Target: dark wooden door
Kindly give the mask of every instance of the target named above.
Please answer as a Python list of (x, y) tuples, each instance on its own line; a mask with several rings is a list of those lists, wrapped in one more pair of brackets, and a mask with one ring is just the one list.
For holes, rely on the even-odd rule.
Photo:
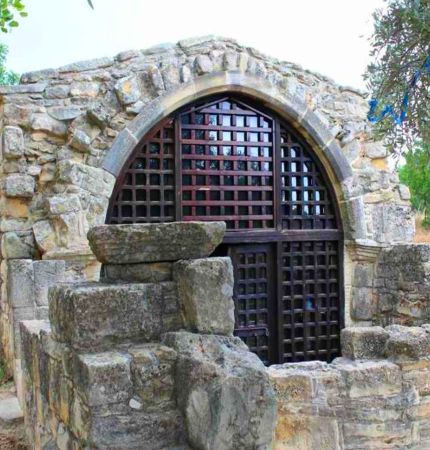
[(340, 216), (334, 193), (323, 166), (310, 147), (289, 124), (249, 98), (225, 94), (200, 100), (183, 108), (162, 121), (147, 134), (131, 156), (118, 179), (108, 212), (107, 223), (140, 223), (197, 220), (225, 220), (227, 227), (224, 243), (216, 252), (232, 256), (235, 274), (236, 333), (266, 364), (320, 359), (329, 361), (340, 354), (339, 336), (343, 318), (342, 233)]
[(277, 348), (277, 316), (276, 293), (273, 244), (246, 244), (242, 245), (229, 245), (227, 254), (231, 257), (234, 269), (235, 286), (234, 290), (235, 312), (235, 335), (241, 337), (251, 350), (261, 358), (265, 364), (275, 363), (278, 359)]

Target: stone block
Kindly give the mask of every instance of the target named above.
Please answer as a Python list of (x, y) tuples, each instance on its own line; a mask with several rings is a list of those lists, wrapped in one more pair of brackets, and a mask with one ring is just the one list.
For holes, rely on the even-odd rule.
[(394, 361), (415, 360), (430, 356), (430, 336), (422, 327), (408, 327), (400, 325), (392, 325), (385, 328), (385, 329), (389, 334), (389, 338), (386, 345), (386, 356)]
[(365, 146), (365, 152), (367, 156), (371, 159), (385, 158), (387, 156), (388, 152), (386, 146), (381, 143), (367, 143)]
[(57, 70), (61, 73), (70, 72), (78, 72), (87, 71), (104, 68), (108, 67), (114, 64), (114, 59), (109, 57), (101, 57), (103, 58), (98, 58), (81, 61), (75, 62), (61, 67)]
[(34, 307), (34, 282), (33, 261), (28, 259), (17, 259), (7, 261), (7, 288), (8, 290), (7, 295), (9, 304), (13, 308), (30, 307)]
[(135, 410), (128, 405), (110, 405), (108, 410), (104, 407), (93, 410), (91, 418), (91, 426), (88, 439), (89, 448), (112, 450), (134, 449), (151, 450), (181, 449), (185, 439), (181, 414), (176, 410), (151, 413)]
[(111, 114), (102, 104), (96, 104), (92, 106), (87, 110), (87, 116), (90, 122), (97, 126), (102, 130), (106, 128), (111, 119)]
[(70, 121), (78, 117), (84, 113), (84, 109), (79, 106), (59, 106), (53, 107), (48, 109), (48, 114), (52, 117), (57, 120), (64, 121)]
[(209, 335), (200, 335), (184, 332), (166, 334), (163, 342), (177, 351), (178, 359), (176, 374), (176, 385), (180, 387), (178, 394), (178, 404), (185, 417), (189, 443), (195, 448), (225, 450), (235, 448), (249, 449), (254, 448), (271, 448), (273, 433), (276, 422), (276, 399), (266, 370), (260, 359), (254, 354), (248, 351), (247, 347), (238, 338)]
[(19, 324), (21, 347), (21, 357), (22, 369), (28, 379), (29, 380), (33, 380), (35, 375), (35, 371), (37, 368), (34, 363), (39, 354), (38, 350), (40, 346), (40, 341), (42, 336), (50, 333), (50, 324), (46, 321), (31, 320), (29, 321), (23, 321)]
[(311, 373), (307, 371), (296, 370), (292, 369), (283, 371), (269, 368), (269, 373), (271, 381), (276, 393), (277, 397), (278, 398), (288, 402), (298, 402), (303, 403), (311, 401), (315, 394), (313, 378)]
[(140, 99), (141, 93), (139, 85), (135, 77), (128, 77), (118, 81), (115, 86), (115, 91), (117, 95), (119, 101), (124, 105), (128, 105), (134, 103)]
[(405, 201), (409, 201), (411, 199), (411, 195), (409, 187), (403, 184), (400, 184), (398, 187), (399, 194), (401, 199)]
[(400, 393), (402, 389), (402, 375), (399, 367), (394, 363), (387, 361), (354, 361), (344, 358), (338, 358), (334, 363), (333, 367), (340, 372), (345, 382), (347, 393), (350, 399), (365, 397), (386, 397)]
[(7, 176), (5, 180), (5, 196), (15, 198), (13, 197), (29, 198), (33, 197), (35, 190), (35, 182), (34, 178), (28, 175), (18, 174), (13, 174)]
[(354, 359), (378, 359), (384, 357), (385, 345), (388, 339), (389, 335), (382, 327), (375, 326), (373, 327), (360, 327), (346, 328), (341, 331), (341, 335), (342, 355), (347, 358)]
[(55, 136), (63, 138), (67, 133), (68, 125), (61, 121), (55, 119), (44, 113), (35, 113), (31, 115), (31, 120), (30, 125), (33, 130), (48, 133)]
[(2, 235), (1, 242), (1, 254), (4, 259), (33, 259), (36, 253), (35, 244), (33, 233), (29, 232), (7, 232)]
[(56, 86), (51, 86), (46, 89), (45, 93), (45, 97), (48, 99), (60, 99), (67, 98), (70, 92), (70, 85), (54, 85)]
[(33, 262), (34, 278), (34, 300), (37, 306), (48, 306), (48, 291), (49, 287), (57, 283), (64, 281), (65, 273), (65, 260), (41, 260)]
[(358, 288), (371, 287), (373, 286), (373, 264), (357, 263), (354, 268), (354, 273), (353, 286)]
[(80, 152), (87, 153), (90, 151), (91, 139), (91, 137), (84, 131), (80, 129), (74, 129), (71, 136), (69, 144), (72, 148)]
[(106, 264), (103, 266), (104, 274), (105, 281), (118, 282), (155, 283), (172, 280), (172, 271), (173, 263), (169, 262), (159, 262), (157, 263), (115, 264)]
[(195, 60), (194, 63), (194, 67), (197, 73), (200, 75), (211, 72), (213, 68), (213, 64), (209, 56), (205, 55), (198, 55)]
[(75, 359), (75, 372), (74, 379), (75, 387), (86, 403), (90, 407), (128, 401), (132, 394), (132, 386), (130, 370), (131, 357), (126, 353), (110, 351), (101, 353), (77, 355)]
[(181, 261), (174, 264), (173, 275), (178, 287), (178, 293), (182, 311), (184, 315), (184, 321), (188, 329), (200, 333), (232, 335), (234, 328), (234, 315), (233, 288), (234, 283), (233, 276), (233, 268), (230, 258), (217, 257), (201, 259)]
[(276, 443), (274, 448), (278, 450), (312, 450), (316, 449), (325, 450), (338, 450), (343, 449), (342, 445), (343, 441), (339, 423), (335, 418), (325, 417), (318, 415), (313, 416), (294, 412), (280, 410), (276, 430)]
[(0, 401), (0, 423), (7, 422), (16, 421), (20, 422), (23, 417), (23, 414), (17, 398), (18, 397), (12, 396), (14, 397), (5, 398)]
[(22, 157), (24, 153), (24, 141), (23, 132), (21, 128), (12, 126), (5, 126), (3, 132), (2, 137), (2, 141), (3, 157), (6, 159), (18, 159)]
[(131, 368), (131, 374), (133, 383), (133, 387), (138, 396), (137, 409), (143, 408), (147, 411), (158, 411), (175, 408), (175, 371), (177, 356), (176, 352), (172, 348), (159, 344), (146, 344), (129, 349), (129, 353), (132, 357)]
[(49, 292), (49, 314), (54, 335), (61, 342), (68, 343), (76, 349), (89, 350), (110, 348), (112, 345), (127, 341), (138, 342), (146, 342), (158, 340), (163, 332), (179, 330), (183, 325), (177, 299), (176, 285), (171, 281), (158, 284), (113, 284), (93, 283), (62, 285), (52, 287)]
[(351, 291), (351, 317), (356, 320), (371, 320), (375, 312), (376, 308), (376, 303), (374, 297), (372, 288), (364, 287), (353, 287)]
[(222, 241), (226, 227), (225, 222), (171, 222), (173, 223), (156, 224), (110, 225), (103, 225), (92, 228), (88, 233), (88, 239), (92, 250), (100, 262), (112, 264), (127, 264), (147, 262), (173, 261), (181, 259), (195, 259), (209, 256)]
[(75, 213), (81, 211), (82, 207), (78, 195), (74, 194), (70, 194), (64, 195), (56, 195), (46, 198), (45, 202), (45, 206), (48, 213), (50, 217), (60, 216), (69, 213)]
[(92, 98), (97, 97), (100, 91), (100, 87), (99, 83), (95, 82), (74, 82), (71, 86), (70, 95), (78, 97), (87, 97)]

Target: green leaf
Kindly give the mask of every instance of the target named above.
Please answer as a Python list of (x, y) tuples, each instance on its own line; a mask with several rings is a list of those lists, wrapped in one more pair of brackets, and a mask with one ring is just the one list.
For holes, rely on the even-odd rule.
[(17, 21), (11, 21), (9, 24), (10, 27), (18, 27), (19, 25)]

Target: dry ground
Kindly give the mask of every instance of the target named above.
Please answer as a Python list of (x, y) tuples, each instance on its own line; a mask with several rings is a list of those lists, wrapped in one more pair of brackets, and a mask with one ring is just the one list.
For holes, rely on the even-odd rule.
[(422, 227), (421, 223), (422, 221), (422, 217), (417, 215), (416, 220), (416, 235), (414, 239), (414, 242), (421, 243), (430, 243), (430, 229), (425, 229), (427, 228)]

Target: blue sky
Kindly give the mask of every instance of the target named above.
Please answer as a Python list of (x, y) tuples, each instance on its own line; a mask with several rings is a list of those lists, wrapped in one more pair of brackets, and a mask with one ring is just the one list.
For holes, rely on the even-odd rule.
[(339, 83), (360, 88), (366, 87), (361, 77), (368, 61), (369, 45), (367, 38), (372, 30), (372, 11), (383, 4), (382, 0), (164, 0), (93, 0), (95, 11), (90, 9), (86, 0), (26, 0), (29, 18), (21, 19), (21, 26), (3, 39), (9, 46), (8, 66), (21, 73), (27, 71), (59, 66), (74, 61), (104, 56), (111, 56), (123, 50), (144, 48), (164, 42), (175, 42), (185, 37), (213, 34), (231, 37), (280, 59), (297, 63), (331, 77)]

